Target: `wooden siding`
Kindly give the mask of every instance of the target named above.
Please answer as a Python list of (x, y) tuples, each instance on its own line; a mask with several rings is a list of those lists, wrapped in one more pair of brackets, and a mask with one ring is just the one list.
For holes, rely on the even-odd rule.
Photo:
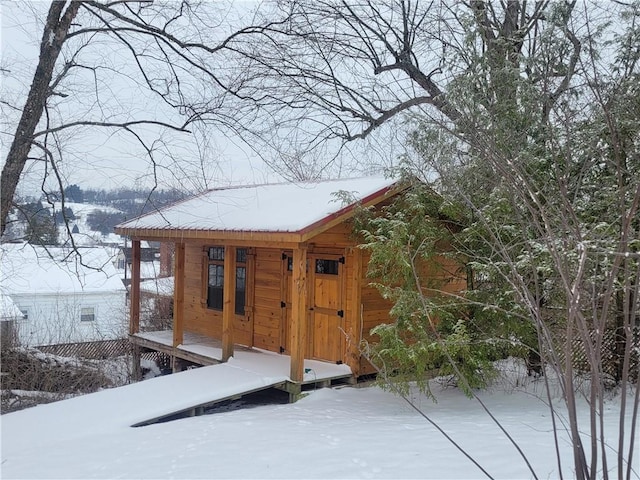
[(281, 301), (282, 301), (282, 249), (255, 248), (255, 307), (253, 323), (253, 346), (275, 352), (280, 352), (280, 348), (285, 346), (286, 341), (283, 334), (283, 325)]
[(310, 251), (317, 249), (321, 249), (324, 253), (329, 248), (333, 246), (343, 248), (354, 245), (355, 241), (352, 234), (353, 230), (353, 225), (351, 219), (337, 225), (314, 237), (310, 240), (309, 245)]
[(346, 258), (344, 270), (345, 278), (345, 300), (344, 304), (345, 310), (345, 324), (346, 348), (344, 362), (349, 365), (355, 376), (361, 376), (360, 355), (360, 344), (362, 337), (362, 302), (361, 291), (363, 266), (362, 265), (362, 250), (356, 247), (349, 247), (346, 251)]
[[(370, 285), (371, 280), (366, 277), (367, 267), (370, 255), (366, 253), (363, 256), (363, 270), (360, 295), (361, 295), (361, 306), (362, 310), (361, 317), (362, 340), (368, 343), (375, 343), (378, 338), (370, 333), (373, 328), (380, 324), (389, 323), (393, 321), (389, 315), (392, 303), (382, 297), (376, 288)], [(360, 356), (359, 372), (359, 376), (368, 374), (375, 373), (376, 369), (372, 366), (366, 358)]]
[[(370, 333), (373, 328), (380, 324), (389, 323), (394, 320), (388, 315), (393, 303), (382, 298), (378, 290), (369, 284), (373, 281), (366, 277), (367, 266), (371, 255), (364, 251), (362, 260), (363, 264), (362, 280), (360, 293), (362, 309), (361, 318), (362, 333), (361, 339), (367, 342), (375, 343), (378, 338)], [(425, 294), (438, 295), (442, 292), (449, 293), (456, 293), (466, 289), (466, 276), (458, 263), (451, 259), (443, 256), (438, 256), (434, 263), (425, 264), (421, 270), (421, 278), (422, 284), (425, 288)], [(365, 358), (360, 359), (359, 375), (375, 373), (375, 369)], [(429, 292), (429, 288), (434, 289)]]

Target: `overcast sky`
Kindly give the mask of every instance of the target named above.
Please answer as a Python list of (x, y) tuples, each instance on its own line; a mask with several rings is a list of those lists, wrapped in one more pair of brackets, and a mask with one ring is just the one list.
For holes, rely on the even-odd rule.
[[(64, 161), (58, 164), (65, 185), (77, 184), (84, 188), (151, 187), (157, 181), (160, 188), (179, 188), (198, 191), (220, 185), (264, 183), (283, 180), (265, 165), (254, 149), (263, 154), (267, 151), (253, 143), (249, 146), (236, 136), (214, 128), (194, 125), (195, 135), (165, 130), (138, 128), (137, 132), (153, 148), (158, 167), (154, 171), (143, 147), (121, 131), (95, 127), (65, 131), (58, 146)], [(176, 118), (176, 113), (140, 85), (140, 78), (133, 82), (130, 77), (136, 73), (133, 60), (122, 44), (103, 37), (92, 40), (79, 56), (83, 65), (99, 65), (96, 70), (74, 69), (74, 76), (66, 79), (61, 91), (66, 97), (51, 97), (50, 102), (58, 105), (50, 109), (53, 125), (74, 119), (91, 120), (104, 117), (118, 121), (145, 118), (161, 120)], [(2, 110), (3, 124), (0, 138), (3, 164), (36, 67), (40, 40), (49, 2), (2, 1), (0, 5), (2, 22)], [(357, 176), (387, 167), (403, 153), (401, 129), (390, 121), (364, 141), (354, 142), (341, 150), (341, 155), (330, 174), (324, 171), (323, 176)], [(231, 1), (227, 4), (220, 2), (206, 4), (212, 8), (224, 9), (224, 5), (231, 5), (228, 10), (215, 11), (219, 20), (207, 33), (228, 35), (236, 10), (256, 3)], [(40, 195), (44, 162), (31, 162), (18, 189), (18, 194)], [(317, 158), (304, 158), (307, 163), (332, 157), (338, 147), (329, 145), (315, 153)], [(77, 50), (63, 51), (58, 63), (65, 61), (64, 55)], [(55, 183), (47, 187), (53, 191), (58, 188)], [(230, 65), (221, 64), (216, 67), (223, 70)], [(235, 75), (232, 63), (229, 72)], [(34, 149), (31, 154), (38, 154), (40, 150)]]
[[(260, 183), (277, 178), (248, 147), (238, 139), (210, 129), (204, 141), (201, 134), (199, 146), (192, 135), (162, 133), (160, 142), (153, 143), (167, 167), (156, 170), (161, 187), (184, 187), (194, 190), (233, 183)], [(123, 134), (110, 130), (92, 128), (64, 139), (63, 147), (65, 160), (61, 169), (68, 185), (76, 183), (86, 188), (148, 187), (153, 184), (154, 173), (141, 147)], [(5, 160), (16, 126), (37, 62), (38, 48), (48, 2), (19, 2), (3, 0), (0, 4), (2, 43), (2, 126), (1, 131), (2, 165)], [(142, 91), (133, 91), (124, 97), (132, 112), (153, 112), (161, 116), (174, 114), (170, 110), (156, 111), (162, 107), (156, 99)], [(39, 194), (43, 172), (41, 164), (30, 163), (19, 189), (19, 194)], [(120, 44), (100, 48), (114, 48), (113, 55), (120, 62), (130, 61), (129, 57), (119, 54)], [(157, 136), (158, 132), (148, 131), (148, 139)], [(63, 108), (73, 108), (74, 102), (67, 102)], [(126, 69), (128, 65), (119, 63), (118, 68)], [(118, 86), (110, 85), (115, 91)], [(67, 113), (63, 109), (59, 115)], [(179, 161), (171, 160), (170, 155)]]

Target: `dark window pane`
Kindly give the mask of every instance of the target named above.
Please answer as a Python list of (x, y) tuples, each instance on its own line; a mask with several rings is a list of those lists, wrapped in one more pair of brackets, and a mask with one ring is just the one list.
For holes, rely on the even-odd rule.
[(236, 278), (235, 301), (235, 313), (239, 315), (245, 315), (246, 289), (246, 267), (236, 267)]
[(218, 310), (222, 310), (223, 306), (223, 290), (221, 287), (217, 287), (209, 286), (208, 290), (207, 307)]
[(319, 274), (323, 274), (336, 275), (338, 274), (338, 268), (339, 262), (336, 260), (317, 259), (316, 261), (315, 272)]
[(209, 277), (208, 282), (210, 286), (223, 287), (224, 285), (224, 267), (221, 265), (213, 264), (209, 266)]
[(245, 290), (246, 278), (246, 268), (244, 267), (237, 267), (236, 270), (236, 289), (240, 289), (244, 291)]
[(81, 315), (80, 320), (83, 322), (90, 321), (94, 321), (95, 319), (95, 311), (93, 307), (88, 307), (84, 308), (81, 308)]
[(209, 260), (214, 260), (223, 261), (224, 259), (224, 247), (210, 247), (208, 251), (208, 254)]
[(224, 270), (222, 265), (213, 264), (209, 265), (208, 274), (209, 272), (208, 286), (207, 307), (221, 310), (223, 305)]
[(238, 248), (236, 251), (236, 262), (239, 263), (246, 263), (247, 249), (243, 248)]

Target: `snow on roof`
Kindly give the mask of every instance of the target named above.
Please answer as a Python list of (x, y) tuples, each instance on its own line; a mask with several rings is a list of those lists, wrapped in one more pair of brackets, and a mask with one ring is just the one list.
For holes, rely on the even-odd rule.
[[(117, 228), (156, 229), (184, 229), (228, 231), (298, 232), (330, 216), (338, 213), (347, 206), (385, 192), (396, 184), (398, 180), (381, 177), (366, 177), (307, 183), (267, 184), (261, 185), (212, 189), (200, 195), (154, 212), (120, 224)], [(352, 201), (345, 204), (339, 192), (346, 192)]]
[(59, 247), (44, 247), (27, 244), (6, 244), (0, 245), (0, 263), (1, 267), (0, 284), (3, 293), (10, 295), (35, 293), (39, 294), (60, 293), (103, 292), (124, 291), (125, 288), (112, 262), (112, 257), (104, 247), (78, 248), (80, 255), (68, 249)]

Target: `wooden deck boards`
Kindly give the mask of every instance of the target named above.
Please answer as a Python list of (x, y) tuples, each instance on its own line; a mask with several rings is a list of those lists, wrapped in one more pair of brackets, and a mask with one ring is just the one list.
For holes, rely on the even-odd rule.
[[(147, 332), (130, 335), (130, 341), (135, 345), (157, 351), (204, 366), (222, 363), (222, 345), (221, 341), (202, 335), (189, 332), (184, 332), (183, 344), (173, 348), (173, 333), (169, 331)], [(304, 378), (302, 382), (293, 382), (288, 379), (284, 388), (288, 391), (295, 390), (292, 385), (306, 385), (313, 384), (326, 386), (337, 380), (349, 380), (354, 376), (347, 365), (304, 359)], [(258, 364), (267, 358), (278, 365), (278, 373), (288, 378), (290, 370), (290, 356), (238, 345), (234, 345), (234, 357), (250, 363)]]

